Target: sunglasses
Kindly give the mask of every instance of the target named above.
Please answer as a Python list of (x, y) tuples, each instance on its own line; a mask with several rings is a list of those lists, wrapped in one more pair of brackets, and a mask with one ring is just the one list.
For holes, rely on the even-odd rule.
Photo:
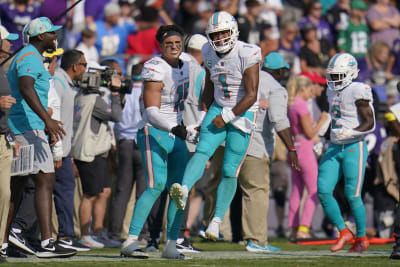
[(77, 65), (80, 65), (85, 67), (86, 68), (87, 67), (87, 63), (77, 63)]

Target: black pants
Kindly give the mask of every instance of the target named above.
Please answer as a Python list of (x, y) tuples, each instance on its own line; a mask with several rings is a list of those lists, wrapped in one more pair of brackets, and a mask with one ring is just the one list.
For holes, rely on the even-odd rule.
[[(396, 241), (397, 242), (395, 242), (397, 246), (400, 246), (400, 204), (399, 201), (396, 205), (395, 214), (395, 219), (394, 234)], [(396, 172), (398, 177), (400, 177), (400, 147), (399, 143), (398, 143), (394, 145), (393, 150), (393, 159), (395, 163)], [(398, 183), (399, 185), (399, 193), (400, 191), (400, 183)]]
[(23, 231), (28, 238), (35, 239), (38, 237), (37, 220), (35, 205), (35, 184), (32, 178), (22, 177), (15, 177), (11, 179), (27, 179), (24, 190), (22, 194), (22, 197), (15, 210), (15, 216), (12, 222), (12, 228), (17, 228)]
[(109, 235), (112, 239), (119, 240), (121, 234), (123, 222), (125, 216), (126, 210), (135, 181), (136, 183), (136, 201), (144, 191), (146, 187), (146, 184), (144, 176), (141, 153), (135, 141), (123, 139), (118, 141), (117, 145), (118, 157), (118, 164), (117, 179), (115, 189), (113, 193), (109, 217), (109, 224), (108, 231)]

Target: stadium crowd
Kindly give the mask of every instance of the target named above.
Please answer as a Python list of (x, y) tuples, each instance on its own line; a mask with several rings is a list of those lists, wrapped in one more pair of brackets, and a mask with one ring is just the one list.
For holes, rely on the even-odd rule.
[[(350, 53), (357, 61), (359, 72), (354, 81), (367, 84), (372, 90), (375, 129), (365, 135), (368, 154), (361, 196), (372, 208), (367, 210), (367, 237), (397, 238), (392, 257), (400, 259), (400, 213), (396, 209), (399, 198), (400, 153), (396, 112), (388, 109), (399, 102), (400, 62), (400, 2), (387, 0), (155, 0), (0, 0), (0, 63), (0, 206), (0, 260), (5, 261), (6, 257), (25, 257), (28, 253), (41, 257), (66, 257), (92, 248), (121, 247), (121, 255), (147, 258), (146, 252), (158, 250), (160, 242), (167, 241), (166, 247), (173, 246), (178, 252), (201, 252), (192, 246), (191, 236), (199, 236), (206, 239), (242, 242), (249, 252), (274, 252), (280, 249), (268, 244), (268, 235), (287, 238), (292, 242), (323, 237), (336, 238), (342, 232), (322, 212), (316, 213), (321, 193), (317, 187), (318, 167), (330, 143), (328, 89), (327, 63), (340, 52)], [(225, 167), (224, 153), (228, 154), (251, 137), (235, 142), (227, 136), (223, 145), (218, 144), (212, 154), (200, 159), (196, 149), (199, 123), (204, 119), (200, 102), (210, 74), (206, 70), (212, 59), (202, 57), (202, 47), (213, 39), (206, 35), (211, 19), (226, 12), (237, 20), (238, 40), (251, 45), (248, 53), (255, 54), (259, 79), (256, 130), (245, 157), (239, 161), (230, 180), (225, 177), (231, 170)], [(187, 78), (181, 86), (176, 112), (181, 111), (186, 129), (165, 126), (165, 133), (147, 133), (143, 118), (152, 124), (163, 124), (149, 115), (148, 105), (154, 100), (143, 92), (147, 85), (158, 73), (148, 73), (155, 56), (169, 57), (167, 38), (182, 37), (184, 52), (179, 58), (189, 66), (180, 73)], [(168, 197), (169, 181), (154, 184), (154, 173), (147, 160), (157, 155), (169, 164), (181, 164), (183, 178), (174, 189), (183, 196)], [(152, 134), (160, 139), (184, 135), (187, 149), (181, 150), (180, 144), (164, 155), (142, 153), (142, 147), (151, 145), (140, 140)], [(33, 143), (35, 161), (29, 175), (11, 174), (12, 156), (22, 152), (20, 148)], [(345, 193), (347, 187), (341, 179), (333, 192), (348, 228), (355, 234), (357, 221)], [(233, 199), (218, 200), (219, 185), (229, 181)], [(168, 218), (182, 218), (180, 229), (163, 223)], [(313, 217), (319, 216), (321, 233), (312, 228)], [(172, 249), (162, 253), (166, 258), (179, 258)], [(243, 83), (248, 85), (246, 71), (252, 68), (250, 59), (242, 63), (250, 66), (244, 73)], [(274, 216), (274, 225), (268, 227), (267, 214)], [(233, 121), (226, 112), (221, 123)], [(161, 82), (168, 83), (169, 78), (159, 74)], [(174, 238), (175, 232), (178, 237), (176, 243), (168, 243)], [(180, 25), (176, 29), (165, 25)], [(73, 9), (62, 15), (73, 4)], [(179, 202), (179, 197), (190, 202)]]

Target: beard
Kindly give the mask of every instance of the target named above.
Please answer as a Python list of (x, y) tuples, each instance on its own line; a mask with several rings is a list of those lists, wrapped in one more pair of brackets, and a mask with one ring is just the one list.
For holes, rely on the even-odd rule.
[(56, 40), (54, 41), (51, 42), (51, 44), (50, 42), (48, 46), (46, 46), (45, 51), (48, 53), (52, 53), (56, 51), (58, 47), (58, 41)]

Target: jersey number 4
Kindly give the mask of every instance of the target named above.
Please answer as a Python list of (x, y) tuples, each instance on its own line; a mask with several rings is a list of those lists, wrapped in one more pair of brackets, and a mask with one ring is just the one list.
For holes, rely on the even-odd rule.
[(182, 84), (177, 87), (176, 93), (178, 96), (178, 98), (174, 106), (174, 112), (184, 111), (184, 101), (187, 97), (188, 94), (189, 82)]
[(337, 123), (337, 121), (341, 116), (340, 106), (338, 105), (333, 105), (331, 109), (332, 119), (332, 124), (331, 128), (333, 129), (337, 129), (342, 128), (342, 125)]
[(221, 84), (224, 96), (224, 99), (230, 99), (230, 92), (228, 91), (227, 76), (226, 74), (219, 74), (218, 79), (218, 80)]

